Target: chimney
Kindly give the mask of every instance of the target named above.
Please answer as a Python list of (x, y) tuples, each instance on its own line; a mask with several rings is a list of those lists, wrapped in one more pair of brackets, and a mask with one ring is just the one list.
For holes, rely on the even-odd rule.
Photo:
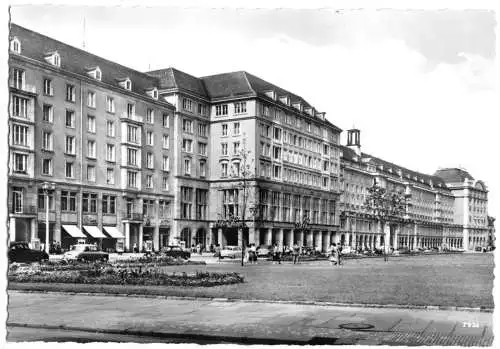
[(347, 145), (350, 149), (354, 150), (357, 156), (361, 157), (360, 135), (360, 130), (355, 128), (348, 130), (347, 131)]

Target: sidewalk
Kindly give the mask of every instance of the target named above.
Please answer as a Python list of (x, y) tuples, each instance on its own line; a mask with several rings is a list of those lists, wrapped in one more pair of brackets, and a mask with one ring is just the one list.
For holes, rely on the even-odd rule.
[[(394, 345), (436, 345), (491, 346), (493, 340), (492, 313), (448, 311), (415, 310), (339, 307), (308, 305), (192, 300), (170, 300), (158, 298), (76, 295), (72, 294), (28, 293), (9, 291), (8, 326), (55, 327), (104, 333), (115, 333), (183, 338), (209, 338), (238, 343), (281, 343), (285, 344), (300, 343)], [(358, 327), (366, 325), (371, 328), (364, 330), (341, 329), (349, 324)]]

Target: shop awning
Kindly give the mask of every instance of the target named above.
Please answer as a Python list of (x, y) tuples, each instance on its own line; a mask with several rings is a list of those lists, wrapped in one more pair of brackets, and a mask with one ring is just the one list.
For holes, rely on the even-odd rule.
[(92, 237), (97, 238), (106, 238), (106, 237), (97, 226), (84, 226), (84, 228)]
[(104, 230), (113, 238), (120, 239), (124, 239), (125, 237), (116, 227), (108, 226), (103, 226)]
[(86, 237), (79, 228), (75, 225), (63, 225), (63, 227), (68, 234), (75, 238), (86, 238)]

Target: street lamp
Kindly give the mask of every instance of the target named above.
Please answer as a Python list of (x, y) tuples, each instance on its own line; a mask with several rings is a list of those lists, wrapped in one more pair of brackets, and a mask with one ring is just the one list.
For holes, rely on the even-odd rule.
[[(299, 233), (303, 233), (309, 228), (310, 222), (308, 215), (304, 215), (301, 221), (297, 221), (295, 224), (295, 229), (298, 230)], [(303, 243), (303, 241), (301, 241), (301, 246)]]
[(45, 251), (48, 255), (50, 251), (49, 246), (49, 192), (54, 191), (55, 189), (55, 184), (53, 183), (45, 182), (42, 184), (42, 188), (44, 192), (46, 200), (46, 219), (45, 226), (46, 224), (45, 243)]

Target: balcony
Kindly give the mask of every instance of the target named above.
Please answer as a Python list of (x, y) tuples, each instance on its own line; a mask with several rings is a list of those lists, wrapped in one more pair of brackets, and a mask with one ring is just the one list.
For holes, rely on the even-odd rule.
[(145, 216), (141, 213), (129, 212), (123, 212), (122, 215), (122, 219), (126, 220), (135, 221), (143, 221), (144, 217)]
[(11, 80), (9, 85), (12, 91), (18, 93), (23, 94), (34, 97), (38, 94), (38, 92), (36, 86), (28, 84), (21, 84), (23, 85), (16, 84), (12, 81)]
[(11, 205), (10, 208), (9, 212), (13, 214), (28, 215), (36, 215), (37, 211), (37, 207), (34, 205)]
[(123, 119), (133, 121), (139, 123), (143, 123), (143, 116), (135, 114), (128, 114), (127, 112), (123, 112), (120, 118)]

